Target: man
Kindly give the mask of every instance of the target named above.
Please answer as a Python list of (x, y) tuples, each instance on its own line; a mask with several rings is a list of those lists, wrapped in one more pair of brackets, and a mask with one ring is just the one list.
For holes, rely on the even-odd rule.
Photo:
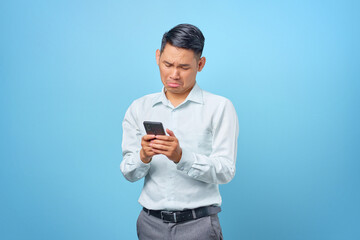
[[(238, 128), (238, 119), (232, 103), (226, 98), (212, 94), (201, 89), (196, 82), (196, 76), (204, 67), (206, 60), (202, 55), (205, 38), (198, 28), (189, 24), (180, 24), (164, 34), (162, 40), (161, 49), (156, 51), (156, 60), (159, 67), (161, 80), (164, 86), (162, 92), (148, 95), (134, 101), (126, 112), (123, 124), (123, 159), (120, 168), (126, 179), (133, 182), (145, 177), (144, 185), (138, 202), (143, 206), (137, 222), (137, 232), (140, 240), (171, 239), (222, 239), (222, 233), (217, 213), (220, 212), (221, 198), (219, 191), (218, 184), (225, 184), (234, 177), (237, 148)], [(168, 135), (147, 135), (143, 126), (143, 121), (153, 121), (162, 122)]]

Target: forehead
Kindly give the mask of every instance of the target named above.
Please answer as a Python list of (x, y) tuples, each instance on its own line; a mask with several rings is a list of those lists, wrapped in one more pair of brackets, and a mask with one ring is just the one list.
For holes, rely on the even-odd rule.
[(189, 49), (186, 49), (173, 46), (167, 43), (164, 48), (163, 52), (161, 54), (161, 58), (164, 60), (178, 62), (192, 62), (194, 59), (195, 61), (195, 55), (193, 51)]

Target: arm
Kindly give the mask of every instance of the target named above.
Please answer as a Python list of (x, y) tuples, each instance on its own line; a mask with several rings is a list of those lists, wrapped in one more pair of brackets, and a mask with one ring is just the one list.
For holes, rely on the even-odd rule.
[(123, 159), (120, 165), (120, 169), (126, 179), (131, 182), (134, 182), (146, 176), (150, 168), (150, 163), (145, 163), (140, 159), (141, 141), (141, 132), (139, 127), (136, 121), (136, 112), (133, 105), (130, 106), (125, 115), (123, 122), (123, 138), (122, 143)]
[(183, 172), (189, 176), (203, 182), (217, 184), (225, 184), (232, 180), (235, 174), (235, 167), (237, 151), (238, 125), (238, 119), (234, 108), (231, 102), (228, 99), (218, 111), (214, 119), (212, 151), (209, 157), (207, 156), (191, 152), (186, 149), (182, 149), (182, 155), (181, 159), (177, 165), (177, 169)]

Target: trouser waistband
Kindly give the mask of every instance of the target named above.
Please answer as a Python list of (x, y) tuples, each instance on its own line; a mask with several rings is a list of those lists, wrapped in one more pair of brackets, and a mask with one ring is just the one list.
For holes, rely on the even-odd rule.
[(143, 210), (150, 215), (158, 218), (163, 220), (165, 222), (174, 223), (187, 221), (196, 219), (200, 218), (219, 213), (222, 209), (218, 206), (204, 206), (206, 207), (201, 207), (193, 209), (189, 209), (181, 211), (177, 211), (155, 210), (150, 210), (144, 207)]

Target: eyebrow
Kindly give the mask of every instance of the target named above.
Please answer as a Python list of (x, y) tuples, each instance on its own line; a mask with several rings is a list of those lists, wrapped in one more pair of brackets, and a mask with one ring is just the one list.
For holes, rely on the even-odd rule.
[(191, 65), (189, 64), (179, 64), (179, 66), (184, 67), (189, 67)]
[[(190, 67), (190, 64), (179, 64), (180, 67)], [(162, 61), (165, 63), (171, 65), (173, 65), (173, 63), (171, 63), (165, 60)]]
[(167, 64), (171, 65), (173, 64), (165, 60), (162, 61)]

